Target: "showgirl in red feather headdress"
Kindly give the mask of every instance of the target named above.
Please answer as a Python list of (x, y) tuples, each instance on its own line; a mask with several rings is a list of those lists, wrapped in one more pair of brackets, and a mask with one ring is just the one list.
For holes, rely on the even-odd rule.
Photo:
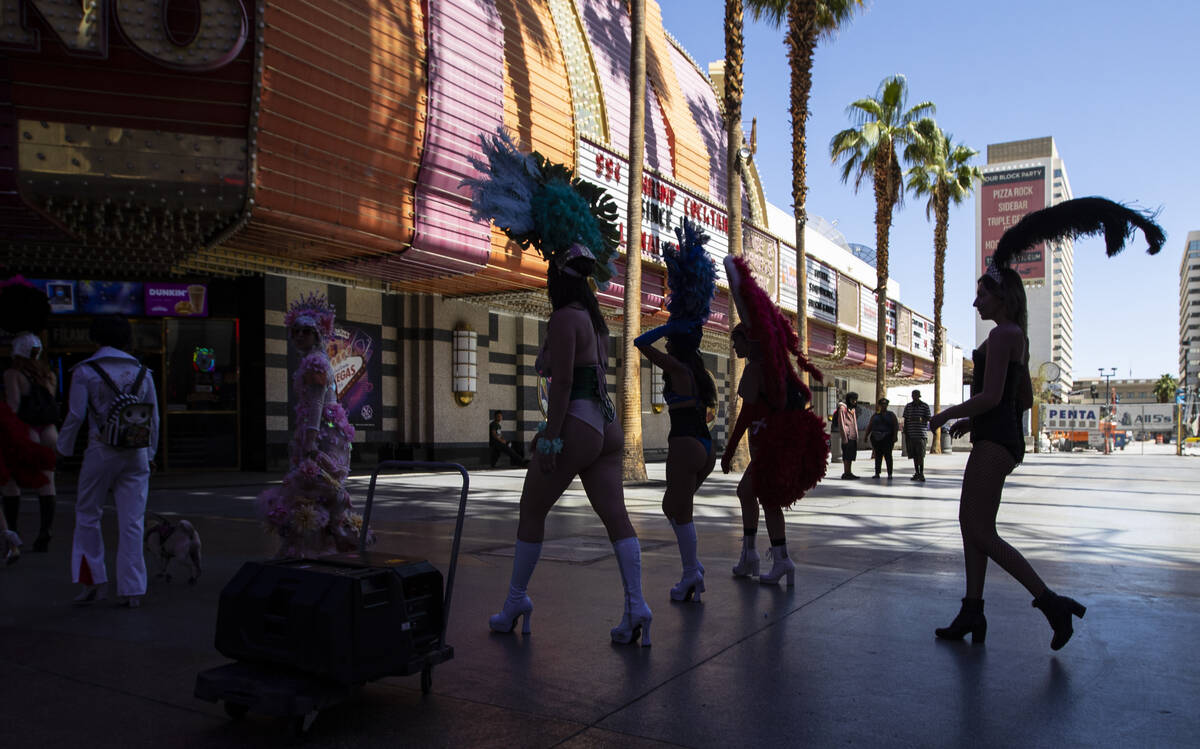
[(753, 278), (745, 260), (731, 256), (724, 259), (731, 293), (742, 321), (731, 333), (738, 355), (747, 358), (747, 366), (738, 390), (744, 402), (722, 458), (722, 470), (728, 472), (734, 451), (746, 430), (750, 430), (751, 463), (738, 489), (745, 532), (741, 558), (733, 574), (747, 577), (758, 573), (759, 561), (754, 545), (758, 521), (758, 504), (763, 508), (771, 544), (772, 570), (760, 576), (760, 583), (776, 583), (786, 574), (789, 586), (794, 581), (794, 565), (787, 556), (782, 509), (790, 507), (823, 478), (828, 461), (829, 439), (821, 420), (808, 407), (812, 394), (799, 377), (792, 362), (821, 382), (822, 375), (799, 350), (798, 338), (790, 322)]
[[(7, 510), (15, 517), (19, 495), (18, 487), (37, 488), (44, 486), (49, 481), (55, 466), (55, 455), (52, 449), (31, 438), (30, 427), (23, 422), (5, 401), (0, 401), (0, 485), (5, 486)], [(43, 329), (50, 312), (49, 304), (45, 294), (20, 276), (0, 282), (0, 328), (14, 335), (24, 333), (40, 344), (35, 334)], [(21, 541), (14, 531), (10, 528), (4, 517), (0, 515), (0, 563), (13, 563), (19, 558)]]

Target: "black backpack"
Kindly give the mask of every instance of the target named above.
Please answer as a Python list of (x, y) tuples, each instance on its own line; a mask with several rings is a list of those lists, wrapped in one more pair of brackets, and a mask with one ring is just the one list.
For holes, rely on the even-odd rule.
[(155, 404), (143, 402), (138, 394), (147, 370), (141, 365), (129, 392), (122, 391), (103, 368), (94, 362), (88, 362), (89, 366), (93, 369), (116, 395), (100, 425), (100, 435), (103, 442), (111, 447), (123, 449), (149, 448), (151, 439), (150, 424)]

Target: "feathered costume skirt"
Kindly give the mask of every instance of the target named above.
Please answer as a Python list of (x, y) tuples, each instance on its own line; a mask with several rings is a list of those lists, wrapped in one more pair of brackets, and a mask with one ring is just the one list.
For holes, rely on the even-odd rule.
[(42, 472), (53, 470), (55, 466), (55, 454), (53, 450), (29, 439), (29, 427), (15, 415), (5, 402), (0, 401), (0, 484), (7, 483), (11, 478), (20, 486), (27, 488), (36, 488), (44, 485), (48, 479)]
[(333, 403), (324, 406), (318, 436), (316, 454), (310, 457), (303, 454), (303, 430), (299, 428), (291, 443), (291, 468), (279, 486), (269, 488), (257, 497), (258, 511), (268, 528), (278, 534), (281, 540), (278, 556), (311, 557), (329, 553), (357, 549), (362, 517), (351, 510), (350, 496), (344, 485), (349, 469), (349, 460), (354, 431), (340, 405)]
[(787, 508), (800, 499), (822, 479), (826, 472), (830, 447), (829, 437), (820, 418), (812, 410), (800, 409), (772, 410), (760, 405), (760, 411), (753, 416), (750, 438), (751, 457), (750, 470), (754, 491), (763, 507)]

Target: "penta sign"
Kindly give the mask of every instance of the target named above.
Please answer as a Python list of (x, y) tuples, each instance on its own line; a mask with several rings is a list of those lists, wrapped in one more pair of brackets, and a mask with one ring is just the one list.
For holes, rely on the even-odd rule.
[(1098, 429), (1099, 412), (1096, 406), (1050, 406), (1045, 409), (1046, 415), (1046, 422), (1045, 427), (1049, 429), (1071, 429), (1075, 430)]
[(237, 57), (245, 45), (249, 31), (248, 13), (241, 0), (0, 0), (0, 50), (38, 52), (42, 50), (44, 32), (49, 33), (72, 56), (108, 59), (110, 27), (116, 27), (132, 47), (159, 64), (181, 70), (206, 71), (221, 68)]

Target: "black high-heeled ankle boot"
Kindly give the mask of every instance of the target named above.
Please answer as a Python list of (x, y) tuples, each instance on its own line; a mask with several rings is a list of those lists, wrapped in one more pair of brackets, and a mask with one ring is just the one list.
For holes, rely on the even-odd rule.
[(1054, 632), (1050, 647), (1056, 651), (1062, 648), (1073, 635), (1073, 628), (1072, 615), (1083, 618), (1087, 608), (1071, 598), (1057, 595), (1047, 587), (1042, 594), (1033, 600), (1032, 606), (1042, 611)]
[(53, 535), (52, 531), (56, 508), (56, 497), (53, 495), (39, 496), (40, 529), (33, 545), (33, 551), (43, 553), (48, 551), (48, 545)]
[(973, 599), (963, 597), (961, 609), (948, 627), (935, 629), (935, 635), (940, 639), (961, 640), (969, 632), (972, 636), (972, 643), (981, 645), (985, 641), (987, 629), (987, 622), (983, 613), (984, 603), (983, 599)]
[(2, 500), (3, 504), (3, 511), (6, 523), (9, 529), (16, 533), (18, 532), (18, 524), (21, 498), (18, 494), (17, 496), (3, 496)]

